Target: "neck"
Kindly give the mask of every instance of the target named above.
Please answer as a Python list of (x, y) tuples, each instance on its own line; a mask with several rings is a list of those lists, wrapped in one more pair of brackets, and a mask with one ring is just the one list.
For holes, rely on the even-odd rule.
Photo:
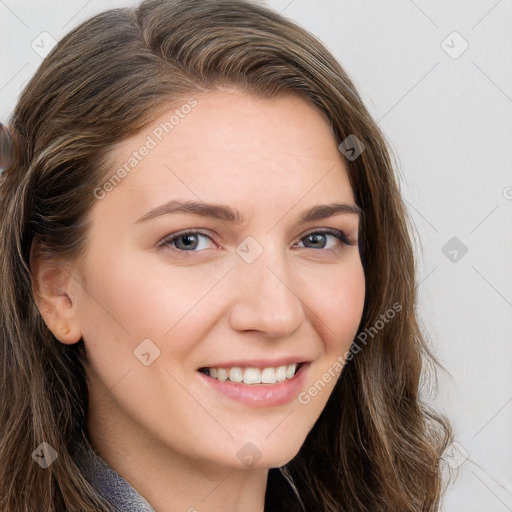
[[(104, 400), (89, 411), (87, 425), (89, 438), (98, 455), (136, 490), (157, 512), (223, 512), (227, 510), (235, 512), (263, 512), (268, 473), (268, 469), (247, 469), (243, 470), (218, 465), (213, 462), (192, 459), (152, 438), (135, 423), (124, 418), (117, 418), (112, 413), (115, 405)], [(101, 418), (109, 418), (108, 422), (102, 421)]]

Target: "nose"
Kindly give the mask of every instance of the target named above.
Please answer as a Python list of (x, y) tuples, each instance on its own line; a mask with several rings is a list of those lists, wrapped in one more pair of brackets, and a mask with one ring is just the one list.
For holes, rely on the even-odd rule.
[(266, 248), (260, 256), (251, 263), (238, 259), (233, 273), (234, 285), (232, 300), (233, 306), (230, 313), (230, 323), (233, 329), (240, 331), (246, 331), (250, 330), (259, 331), (272, 338), (285, 338), (293, 334), (303, 323), (305, 318), (304, 305), (300, 295), (304, 293), (304, 289), (296, 289), (298, 285), (293, 286), (293, 279), (289, 279), (291, 273), (284, 256), (278, 257), (273, 255), (278, 252)]

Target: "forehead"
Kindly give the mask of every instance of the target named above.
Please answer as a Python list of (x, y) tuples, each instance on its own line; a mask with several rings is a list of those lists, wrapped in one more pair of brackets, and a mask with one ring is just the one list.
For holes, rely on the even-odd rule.
[(345, 162), (337, 147), (336, 140), (326, 117), (303, 98), (295, 95), (287, 95), (272, 99), (263, 99), (235, 90), (226, 90), (195, 94), (170, 109), (160, 112), (154, 122), (141, 132), (122, 143), (111, 153), (111, 173), (124, 167), (123, 178), (112, 194), (138, 195), (143, 204), (167, 201), (173, 196), (186, 197), (196, 200), (221, 200), (225, 202), (239, 201), (242, 206), (248, 197), (259, 199), (262, 205), (274, 200), (286, 202), (294, 201), (307, 194), (313, 199), (328, 193), (335, 199), (350, 200), (352, 196)]

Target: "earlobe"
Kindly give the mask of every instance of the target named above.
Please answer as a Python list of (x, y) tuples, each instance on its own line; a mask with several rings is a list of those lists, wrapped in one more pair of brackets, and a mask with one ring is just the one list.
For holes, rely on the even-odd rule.
[(63, 262), (49, 256), (42, 251), (39, 240), (34, 239), (30, 253), (30, 266), (32, 278), (32, 286), (34, 299), (44, 321), (47, 327), (59, 341), (65, 344), (73, 344), (81, 340), (81, 331), (76, 312), (77, 308), (75, 291), (77, 287), (68, 265)]

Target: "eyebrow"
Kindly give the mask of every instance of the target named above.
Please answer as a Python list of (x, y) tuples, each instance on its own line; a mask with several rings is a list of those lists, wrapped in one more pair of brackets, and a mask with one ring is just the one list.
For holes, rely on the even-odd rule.
[[(175, 199), (168, 202), (151, 210), (136, 221), (136, 224), (164, 215), (180, 213), (189, 213), (205, 217), (209, 217), (217, 219), (233, 224), (243, 224), (245, 220), (243, 216), (237, 209), (221, 204), (192, 201)], [(299, 222), (309, 222), (327, 218), (333, 216), (344, 213), (353, 214), (360, 216), (362, 212), (361, 208), (356, 205), (339, 203), (330, 203), (332, 204), (317, 205), (303, 212), (299, 218)]]

